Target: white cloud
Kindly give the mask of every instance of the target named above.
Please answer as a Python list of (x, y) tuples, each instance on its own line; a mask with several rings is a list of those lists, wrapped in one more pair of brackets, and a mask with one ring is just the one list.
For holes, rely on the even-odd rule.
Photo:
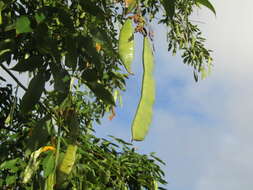
[(168, 189), (177, 189), (210, 190), (208, 189), (237, 190), (239, 189), (248, 190), (252, 189), (253, 183), (251, 177), (253, 173), (253, 152), (252, 148), (253, 142), (252, 114), (253, 106), (253, 88), (251, 88), (253, 79), (252, 70), (253, 72), (253, 56), (252, 51), (253, 47), (253, 23), (252, 1), (246, 0), (242, 2), (234, 0), (214, 1), (217, 12), (217, 19), (205, 9), (201, 10), (194, 16), (206, 23), (201, 25), (204, 34), (207, 38), (207, 46), (214, 50), (215, 66), (212, 75), (206, 80), (194, 84), (190, 68), (182, 64), (178, 64), (179, 58), (171, 58), (166, 51), (166, 44), (161, 31), (158, 29), (160, 35), (156, 38), (159, 49), (157, 57), (156, 72), (158, 87), (158, 92), (157, 103), (155, 111), (155, 118), (149, 135), (144, 145), (146, 150), (151, 149), (156, 151), (167, 163), (166, 171), (169, 184)]
[[(239, 189), (248, 190), (252, 189), (253, 183), (251, 177), (253, 174), (253, 167), (252, 163), (253, 155), (252, 144), (253, 146), (252, 135), (253, 137), (252, 118), (253, 103), (252, 99), (253, 91), (252, 85), (253, 77), (252, 73), (253, 69), (252, 60), (253, 60), (252, 47), (253, 38), (252, 37), (253, 27), (252, 19), (253, 13), (251, 9), (253, 4), (251, 0), (246, 0), (242, 2), (234, 0), (217, 1), (215, 4), (218, 14), (217, 19), (203, 27), (207, 35), (208, 42), (215, 51), (214, 55), (216, 64), (213, 76), (208, 82), (205, 88), (216, 91), (211, 98), (214, 105), (209, 102), (203, 102), (203, 112), (209, 108), (212, 110), (210, 114), (216, 118), (220, 118), (223, 124), (222, 128), (224, 129), (223, 135), (218, 138), (218, 143), (215, 151), (213, 152), (215, 156), (206, 160), (206, 164), (201, 174), (199, 181), (196, 181), (196, 190), (209, 189), (235, 190)], [(215, 89), (215, 86), (224, 87), (222, 88)], [(214, 88), (209, 85), (212, 84)]]

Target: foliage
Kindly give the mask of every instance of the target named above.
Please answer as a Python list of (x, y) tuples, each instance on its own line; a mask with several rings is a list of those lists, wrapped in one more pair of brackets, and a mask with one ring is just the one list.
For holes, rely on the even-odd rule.
[[(6, 78), (0, 77), (1, 86), (0, 97), (0, 172), (0, 188), (5, 189), (129, 189), (157, 189), (157, 183), (165, 184), (162, 171), (156, 161), (161, 161), (153, 155), (144, 155), (138, 154), (131, 144), (115, 138), (119, 146), (110, 141), (93, 137), (93, 124), (100, 121), (106, 112), (111, 112), (113, 118), (119, 92), (125, 90), (125, 80), (129, 77), (130, 67), (134, 54), (133, 40), (135, 33), (141, 33), (146, 40), (152, 40), (153, 33), (149, 24), (163, 11), (164, 15), (158, 21), (168, 26), (168, 36), (169, 48), (174, 54), (179, 48), (182, 52), (183, 62), (193, 66), (196, 81), (199, 73), (204, 75), (211, 65), (210, 51), (204, 47), (204, 40), (198, 27), (189, 21), (189, 17), (194, 9), (201, 4), (216, 12), (208, 0), (147, 0), (143, 1), (133, 0), (43, 0), (0, 0), (0, 66), (17, 84), (15, 93), (10, 85), (6, 85)], [(17, 79), (13, 72), (26, 73), (29, 77), (29, 83), (28, 87)], [(152, 47), (146, 54), (144, 45), (144, 63), (153, 56)], [(143, 90), (155, 90), (153, 85), (146, 89), (145, 77), (149, 81), (144, 75)], [(153, 98), (146, 104), (148, 110), (152, 110)], [(143, 115), (151, 120), (152, 114), (148, 113)], [(20, 97), (19, 89), (24, 90), (24, 95)], [(141, 124), (146, 130), (149, 124)], [(130, 29), (123, 30), (126, 23)], [(140, 118), (139, 109), (135, 118)], [(152, 69), (146, 74), (152, 75)], [(120, 36), (119, 28), (123, 26)], [(141, 139), (147, 134), (145, 130)], [(141, 101), (146, 99), (143, 92), (143, 97)], [(144, 66), (148, 71), (150, 66)], [(127, 73), (122, 66), (126, 67)]]
[[(156, 180), (162, 183), (166, 183), (163, 179), (164, 174), (155, 161), (162, 162), (152, 154), (151, 156), (138, 154), (132, 145), (120, 139), (112, 137), (112, 140), (100, 139), (83, 129), (80, 135), (76, 136), (78, 144), (78, 148), (76, 156), (75, 166), (71, 174), (60, 178), (60, 184), (56, 184), (56, 188), (75, 189), (123, 189), (128, 187), (134, 189), (140, 186), (146, 187), (152, 189), (152, 181)], [(9, 129), (2, 129), (1, 132), (1, 160), (0, 168), (2, 172), (0, 173), (1, 179), (1, 188), (30, 189), (34, 188), (42, 190), (43, 186), (42, 180), (49, 179), (50, 174), (54, 169), (54, 161), (56, 156), (55, 149), (49, 147), (55, 143), (51, 142), (48, 144), (45, 140), (46, 136), (49, 135), (42, 125), (38, 126), (33, 126), (36, 124), (30, 124), (34, 127), (39, 127), (38, 132), (36, 128), (31, 132), (29, 128), (25, 127), (22, 132), (16, 133), (15, 130), (22, 127), (20, 122), (10, 127), (13, 132), (10, 132)], [(33, 163), (30, 154), (31, 151), (39, 154), (34, 160), (37, 165), (35, 168), (31, 167), (31, 171), (32, 175), (28, 183), (22, 183), (27, 163)], [(66, 138), (60, 137), (62, 143), (60, 149), (66, 150), (69, 144), (72, 140)], [(59, 153), (63, 161), (64, 152)], [(45, 124), (46, 119), (37, 121)], [(55, 136), (51, 136), (51, 141), (55, 140)], [(31, 119), (31, 122), (36, 122), (35, 119)], [(39, 173), (43, 169), (43, 174)], [(113, 143), (115, 140), (117, 144)]]

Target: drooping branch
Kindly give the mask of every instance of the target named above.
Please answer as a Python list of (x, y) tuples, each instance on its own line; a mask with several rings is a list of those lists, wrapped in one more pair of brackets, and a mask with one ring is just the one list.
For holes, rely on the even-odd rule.
[[(9, 71), (9, 69), (5, 67), (1, 62), (0, 65), (12, 78), (24, 91), (25, 91), (29, 90), (17, 79), (11, 71)], [(44, 107), (43, 103), (39, 102), (39, 105), (47, 112), (53, 116), (54, 115), (52, 111), (45, 106)]]
[(0, 65), (12, 78), (24, 91), (27, 91), (27, 88), (15, 77), (13, 73), (8, 70), (8, 68), (6, 68), (1, 62)]

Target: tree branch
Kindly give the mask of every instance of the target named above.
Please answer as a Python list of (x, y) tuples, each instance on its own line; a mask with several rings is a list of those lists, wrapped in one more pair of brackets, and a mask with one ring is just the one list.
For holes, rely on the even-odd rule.
[[(5, 67), (1, 62), (0, 65), (12, 78), (24, 91), (27, 91), (28, 89), (15, 77), (13, 73), (9, 71), (9, 69)], [(39, 104), (44, 110), (52, 115), (55, 115), (51, 113), (53, 113), (53, 112), (46, 108), (48, 107), (44, 106), (41, 102), (38, 102)]]
[(15, 77), (13, 73), (9, 71), (9, 69), (5, 67), (1, 62), (0, 65), (12, 78), (24, 91), (27, 91), (27, 88)]

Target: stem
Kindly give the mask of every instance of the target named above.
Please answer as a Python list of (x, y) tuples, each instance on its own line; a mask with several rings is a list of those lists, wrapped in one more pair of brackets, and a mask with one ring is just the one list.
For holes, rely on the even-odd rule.
[(57, 139), (57, 146), (56, 150), (55, 163), (54, 173), (55, 173), (57, 168), (59, 157), (60, 150), (61, 138), (61, 129), (59, 128), (61, 128), (58, 124), (58, 129), (57, 134), (58, 138)]
[(17, 96), (19, 85), (17, 85), (15, 93), (15, 96), (13, 106), (11, 108), (9, 116), (10, 114), (10, 125), (12, 125), (14, 112), (17, 104)]
[[(60, 152), (61, 140), (61, 125), (59, 122), (57, 126), (58, 127), (57, 130), (57, 143), (56, 152), (55, 159), (55, 163), (54, 172), (53, 170), (54, 175), (57, 176), (57, 169), (58, 165)], [(54, 186), (56, 190), (58, 189), (58, 181), (57, 177), (56, 177), (55, 177)], [(55, 121), (54, 119), (53, 121)]]
[(70, 91), (72, 91), (74, 83), (75, 78), (73, 77), (71, 77), (70, 88), (69, 86)]

